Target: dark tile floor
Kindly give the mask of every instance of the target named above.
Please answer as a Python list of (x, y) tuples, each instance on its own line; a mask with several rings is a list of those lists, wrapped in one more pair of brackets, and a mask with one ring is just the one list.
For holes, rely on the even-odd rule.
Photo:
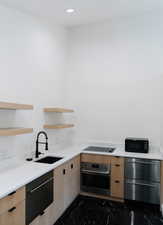
[(163, 225), (163, 219), (160, 214), (159, 207), (145, 204), (136, 203), (128, 202), (124, 204), (110, 201), (106, 200), (102, 200), (94, 198), (79, 196), (66, 211), (63, 215), (54, 225)]

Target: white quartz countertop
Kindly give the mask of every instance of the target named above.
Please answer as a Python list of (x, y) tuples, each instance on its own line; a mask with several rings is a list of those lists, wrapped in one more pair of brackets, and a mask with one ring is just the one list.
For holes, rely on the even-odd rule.
[[(127, 157), (131, 157), (149, 159), (163, 160), (163, 154), (159, 152), (152, 152), (147, 154), (135, 153), (131, 153), (125, 152), (123, 148), (119, 147), (117, 147), (114, 153), (101, 153), (85, 151), (82, 150), (89, 146), (87, 145), (79, 145), (75, 146), (64, 149), (52, 154), (50, 153), (46, 155), (50, 156), (54, 156), (63, 157), (63, 159), (62, 159), (57, 162), (53, 164), (48, 164), (32, 162), (21, 161), (17, 162), (12, 162), (11, 164), (11, 160), (4, 160), (3, 162), (4, 166), (0, 166), (0, 199), (6, 196), (10, 193), (27, 184), (46, 173), (65, 163), (81, 153), (97, 154), (104, 155), (116, 156)], [(45, 154), (44, 157), (46, 156)]]
[(162, 160), (163, 160), (163, 153), (156, 151), (158, 152), (151, 152), (142, 154), (144, 153), (138, 153), (124, 152), (126, 151), (122, 148), (120, 147), (117, 147), (115, 151), (112, 153), (103, 153), (99, 152), (85, 151), (80, 151), (83, 153), (93, 154), (106, 155), (114, 156), (125, 157), (139, 158), (146, 159)]
[[(49, 154), (46, 156), (51, 156), (62, 157), (64, 158), (62, 159), (57, 162), (53, 164), (49, 164), (32, 162), (25, 162), (23, 161), (18, 163), (14, 162), (14, 166), (9, 167), (6, 171), (2, 168), (0, 168), (0, 199), (6, 196), (10, 193), (29, 183), (35, 179), (52, 170), (70, 160), (74, 157), (80, 154), (79, 151), (75, 151), (75, 149), (71, 149), (71, 152), (56, 154)], [(10, 160), (6, 160), (5, 164), (10, 163)]]

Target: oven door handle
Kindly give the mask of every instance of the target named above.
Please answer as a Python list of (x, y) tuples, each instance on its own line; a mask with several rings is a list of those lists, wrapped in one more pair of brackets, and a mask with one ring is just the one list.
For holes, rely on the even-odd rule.
[(97, 174), (102, 175), (108, 175), (111, 173), (109, 171), (101, 172), (103, 171), (99, 171), (87, 170), (83, 169), (82, 168), (81, 173), (90, 174), (92, 174), (99, 175)]
[(47, 180), (35, 188), (30, 191), (31, 194), (46, 184), (53, 180), (53, 178), (51, 178)]

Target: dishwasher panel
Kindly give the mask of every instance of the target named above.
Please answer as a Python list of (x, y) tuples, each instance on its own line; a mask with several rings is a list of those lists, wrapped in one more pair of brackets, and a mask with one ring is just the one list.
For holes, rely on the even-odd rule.
[(39, 215), (40, 215), (44, 214), (44, 210), (53, 202), (53, 171), (52, 171), (38, 178), (30, 183), (26, 185), (26, 225), (28, 225)]
[(127, 158), (125, 161), (125, 179), (135, 179), (153, 182), (160, 182), (160, 161), (158, 160), (139, 159), (133, 158)]
[(134, 200), (149, 203), (156, 204), (160, 204), (160, 161), (158, 160), (141, 159), (135, 158), (126, 158), (125, 161), (125, 199), (130, 200)]
[(126, 199), (130, 200), (134, 200), (149, 203), (156, 204), (160, 204), (160, 183), (156, 183), (148, 182), (150, 183), (142, 182), (142, 180), (132, 181), (134, 180), (126, 180), (125, 185), (125, 193)]

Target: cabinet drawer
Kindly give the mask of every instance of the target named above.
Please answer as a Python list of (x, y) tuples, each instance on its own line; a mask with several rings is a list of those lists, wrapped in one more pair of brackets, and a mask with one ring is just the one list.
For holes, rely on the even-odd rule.
[(112, 157), (111, 164), (115, 165), (114, 164), (120, 165), (124, 165), (124, 158), (122, 157)]
[(25, 225), (25, 201), (21, 202), (14, 206), (14, 209), (13, 207), (2, 214), (0, 216), (0, 225)]
[(107, 164), (111, 162), (111, 157), (109, 156), (100, 155), (92, 154), (82, 154), (81, 157), (81, 162), (87, 162), (98, 163), (102, 163)]
[(124, 182), (120, 180), (116, 179), (115, 180), (111, 180), (111, 196), (116, 198), (120, 198), (123, 199), (124, 197)]
[(124, 181), (124, 166), (119, 164), (115, 164), (111, 165), (111, 179), (115, 180), (119, 180)]
[(0, 200), (0, 214), (2, 214), (2, 213), (7, 211), (11, 208), (13, 207), (18, 203), (24, 200), (25, 198), (25, 187), (23, 187), (17, 190), (18, 191), (13, 192), (7, 196), (1, 199)]

